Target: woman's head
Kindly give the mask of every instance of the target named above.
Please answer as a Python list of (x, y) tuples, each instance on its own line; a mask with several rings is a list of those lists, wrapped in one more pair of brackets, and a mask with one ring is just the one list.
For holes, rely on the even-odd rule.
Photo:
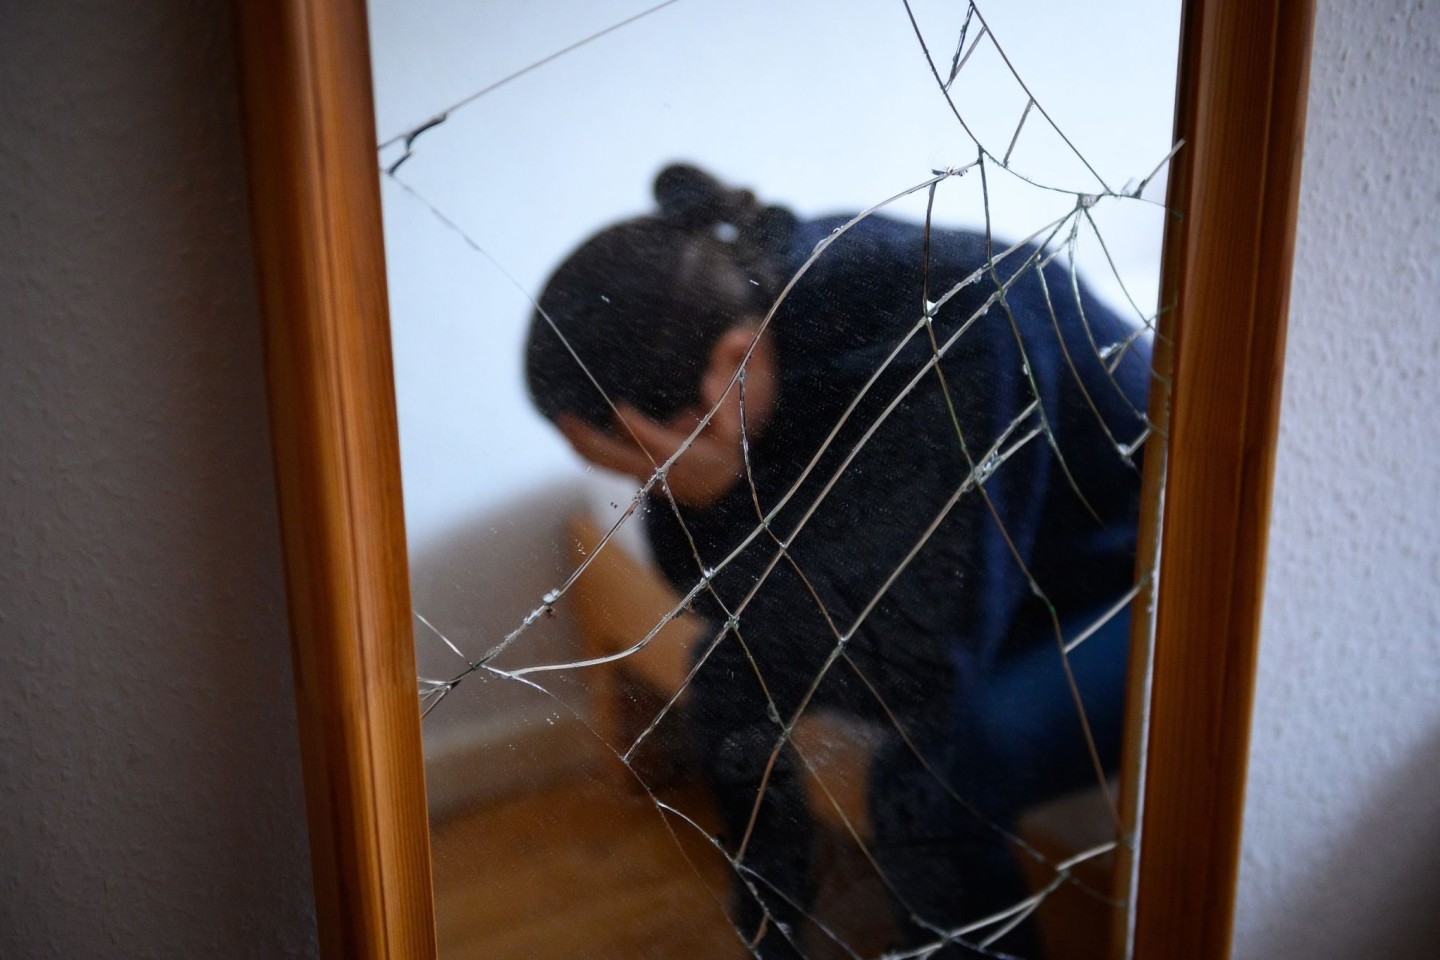
[(795, 219), (784, 209), (760, 206), (748, 191), (729, 190), (697, 168), (675, 165), (662, 170), (654, 186), (659, 214), (624, 221), (591, 237), (560, 265), (547, 283), (532, 318), (526, 349), (526, 374), (531, 396), (540, 412), (552, 421), (564, 413), (601, 428), (611, 427), (614, 413), (605, 398), (629, 404), (654, 421), (669, 421), (679, 413), (701, 407), (701, 382), (716, 344), (730, 330), (757, 322), (765, 314), (778, 291), (781, 256), (788, 247)]

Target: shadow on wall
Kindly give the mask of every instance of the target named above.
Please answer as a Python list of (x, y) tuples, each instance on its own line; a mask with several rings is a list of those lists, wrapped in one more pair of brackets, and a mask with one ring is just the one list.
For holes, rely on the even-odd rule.
[[(415, 623), (417, 673), (423, 678), (450, 679), (465, 672), (468, 664), (494, 648), (541, 605), (546, 594), (562, 585), (574, 566), (566, 523), (573, 514), (585, 510), (606, 526), (614, 522), (634, 491), (634, 483), (588, 474), (545, 485), (458, 522), (443, 536), (415, 551), (410, 559), (413, 608), (459, 648), (460, 656), (417, 619)], [(425, 720), (424, 735), (428, 794), (432, 818), (505, 794), (543, 786), (595, 763), (596, 740), (587, 728), (592, 709), (584, 670), (549, 672), (535, 677), (553, 696), (524, 683), (482, 671), (468, 674)], [(541, 616), (492, 663), (501, 669), (572, 661), (580, 656), (574, 610), (562, 599), (549, 616)], [(625, 548), (644, 555), (639, 525), (632, 520), (621, 529)]]
[[(1237, 960), (1277, 956), (1431, 958), (1440, 940), (1440, 729), (1421, 748), (1405, 760), (1387, 782), (1376, 784), (1363, 814), (1335, 829), (1343, 831), (1308, 875), (1306, 888), (1279, 894), (1273, 900), (1286, 906), (1270, 912), (1261, 928), (1249, 932)], [(1335, 783), (1348, 783), (1351, 773), (1336, 769)]]

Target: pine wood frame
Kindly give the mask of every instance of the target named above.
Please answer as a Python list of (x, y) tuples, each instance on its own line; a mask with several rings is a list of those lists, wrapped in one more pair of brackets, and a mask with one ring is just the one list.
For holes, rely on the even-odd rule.
[[(325, 957), (423, 959), (435, 955), (434, 917), (390, 348), (367, 30), (363, 0), (251, 0), (237, 4), (253, 213), (318, 923)], [(1137, 658), (1136, 687), (1154, 684), (1148, 732), (1136, 724), (1126, 752), (1149, 756), (1142, 802), (1127, 809), (1144, 837), (1134, 879), (1133, 945), (1138, 958), (1222, 958), (1229, 952), (1302, 140), (1314, 0), (1188, 0), (1183, 18), (1176, 133), (1186, 144), (1171, 166), (1170, 207), (1186, 212), (1167, 232), (1163, 287), (1175, 297), (1156, 358), (1172, 370), (1173, 394), (1155, 391), (1153, 415), (1166, 426), (1164, 511), (1142, 535), (1162, 544), (1153, 659)]]

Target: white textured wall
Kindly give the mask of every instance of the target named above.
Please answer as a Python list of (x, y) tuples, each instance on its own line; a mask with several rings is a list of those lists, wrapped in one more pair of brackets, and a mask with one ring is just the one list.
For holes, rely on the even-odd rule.
[[(0, 698), (0, 957), (313, 955), (313, 928), (254, 307), (228, 16), (221, 0), (159, 0), (145, 5), (0, 0)], [(1435, 4), (1321, 1), (1271, 568), (1237, 944), (1240, 958), (1431, 957), (1440, 909), (1440, 560), (1437, 321), (1440, 252)]]
[(0, 958), (277, 957), (313, 955), (314, 927), (253, 280), (229, 7), (221, 0), (106, 3), (0, 1), (0, 524)]
[(1385, 0), (1375, 3), (1320, 1), (1317, 25), (1297, 253), (1236, 935), (1237, 959), (1431, 958), (1440, 955), (1440, 385), (1440, 7), (1432, 0)]

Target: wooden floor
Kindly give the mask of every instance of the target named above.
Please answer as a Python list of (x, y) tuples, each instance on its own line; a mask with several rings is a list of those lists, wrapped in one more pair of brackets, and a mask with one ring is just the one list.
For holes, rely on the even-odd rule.
[[(690, 825), (662, 815), (644, 793), (620, 789), (601, 779), (584, 779), (489, 805), (435, 826), (433, 836), (437, 915), (442, 960), (502, 960), (682, 958), (686, 960), (738, 960), (749, 955), (726, 919), (721, 904), (729, 889), (730, 871), (720, 854)], [(710, 818), (699, 790), (689, 789), (664, 798), (692, 816)]]
[[(693, 825), (658, 810), (648, 795), (608, 776), (570, 778), (548, 787), (497, 800), (432, 825), (440, 960), (742, 960), (750, 955), (724, 914), (733, 875), (723, 857)], [(802, 932), (806, 955), (814, 960), (880, 955), (893, 944), (894, 925), (886, 894), (861, 858), (823, 830), (817, 855), (817, 914), (830, 930), (847, 941), (846, 951), (811, 927)], [(1050, 960), (1103, 958), (1112, 910), (1067, 885), (1046, 900), (1038, 917)], [(674, 787), (660, 796), (713, 834), (719, 826), (702, 789), (692, 784)], [(1092, 839), (1027, 831), (1030, 840), (1055, 860), (1071, 855)], [(1077, 874), (1095, 889), (1108, 888), (1108, 862), (1088, 864)], [(1043, 886), (1049, 876), (1036, 875), (1035, 887)], [(1096, 822), (1092, 813), (1084, 813), (1082, 824)]]

